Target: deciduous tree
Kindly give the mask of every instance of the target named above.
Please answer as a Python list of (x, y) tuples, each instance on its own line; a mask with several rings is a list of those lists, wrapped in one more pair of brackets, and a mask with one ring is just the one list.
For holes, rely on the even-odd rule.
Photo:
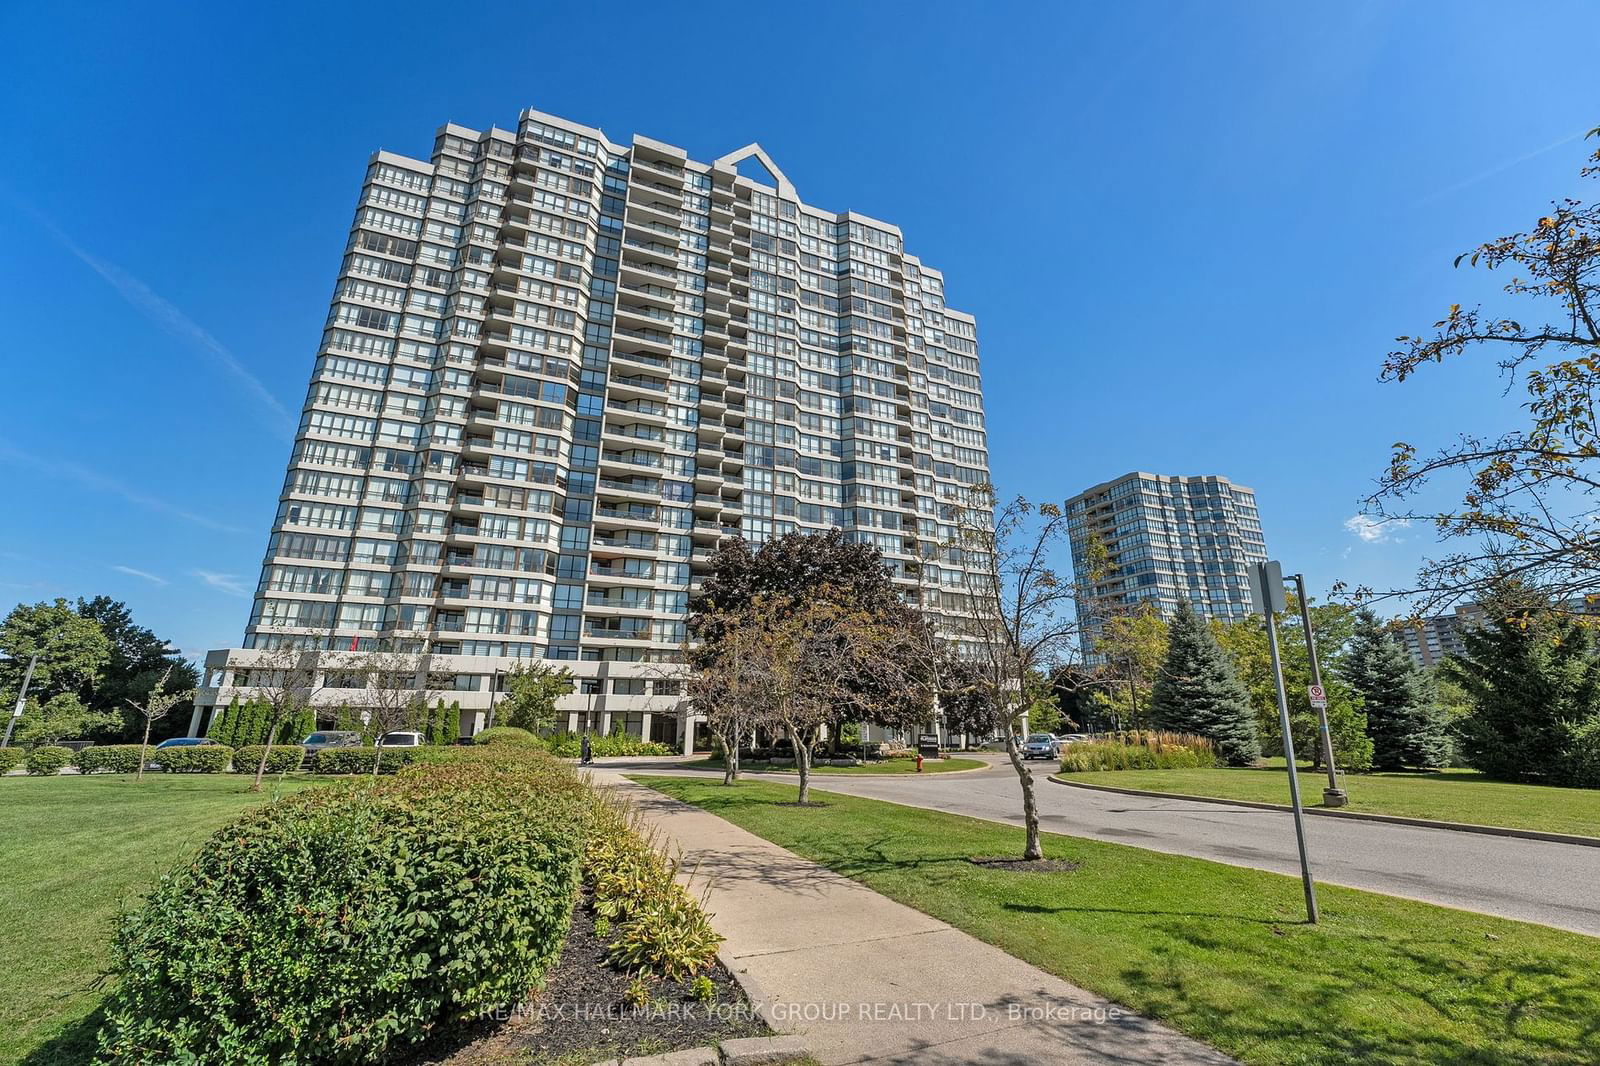
[[(1412, 442), (1400, 441), (1366, 508), (1382, 521), (1429, 522), (1444, 541), (1462, 546), (1424, 564), (1413, 587), (1392, 591), (1412, 595), (1420, 613), (1431, 613), (1460, 600), (1482, 600), (1508, 577), (1539, 584), (1560, 604), (1600, 588), (1600, 422), (1593, 397), (1600, 382), (1600, 206), (1562, 198), (1527, 229), (1495, 239), (1457, 257), (1455, 263), (1511, 275), (1504, 286), (1506, 310), (1452, 304), (1425, 334), (1401, 335), (1383, 365), (1382, 379), (1403, 383), (1433, 364), (1481, 353), (1495, 358), (1510, 387), (1521, 381), (1526, 422), (1498, 432), (1465, 431), (1455, 443), (1426, 454)], [(1438, 497), (1433, 488), (1440, 479), (1462, 491), (1459, 504), (1437, 508), (1418, 504)], [(1600, 179), (1600, 151), (1596, 151), (1582, 175)]]
[(1026, 723), (1030, 677), (1047, 672), (1067, 655), (1076, 632), (1073, 583), (1057, 571), (1054, 559), (1066, 540), (1067, 522), (1064, 511), (1053, 503), (1034, 504), (1019, 496), (999, 506), (990, 487), (978, 488), (956, 518), (956, 534), (950, 550), (958, 554), (964, 568), (966, 635), (959, 646), (981, 671), (983, 685), (1006, 733), (1006, 750), (1020, 786), (1026, 838), (1022, 858), (1032, 861), (1043, 858), (1033, 775), (1020, 753)]
[(504, 717), (504, 724), (524, 729), (536, 735), (547, 735), (555, 731), (557, 698), (575, 691), (574, 677), (570, 669), (550, 666), (536, 661), (516, 665), (505, 674), (505, 691), (498, 703), (499, 714)]
[(169, 668), (156, 682), (140, 701), (128, 699), (129, 704), (140, 714), (143, 724), (140, 756), (136, 779), (142, 780), (152, 725), (169, 714), (174, 707), (193, 697), (193, 690), (167, 689), (173, 670)]

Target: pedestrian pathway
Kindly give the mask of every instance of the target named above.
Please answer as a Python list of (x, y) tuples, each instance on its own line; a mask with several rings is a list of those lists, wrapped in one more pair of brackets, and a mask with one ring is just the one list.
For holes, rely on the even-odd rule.
[(625, 780), (614, 771), (594, 769), (593, 780), (626, 794), (672, 846), (680, 847), (697, 891), (709, 885), (708, 905), (716, 929), (725, 937), (724, 957), (756, 986), (766, 1016), (776, 1030), (802, 1034), (822, 1064), (983, 1064), (1094, 1063), (1225, 1064), (1232, 1061), (1211, 1048), (1114, 1005), (926, 915), (895, 902), (708, 813)]

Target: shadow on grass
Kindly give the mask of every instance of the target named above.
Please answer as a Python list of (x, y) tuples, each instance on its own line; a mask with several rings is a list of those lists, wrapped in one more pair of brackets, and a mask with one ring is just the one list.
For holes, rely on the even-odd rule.
[(19, 1060), (19, 1066), (77, 1066), (94, 1061), (97, 1034), (104, 1021), (103, 1011), (97, 1007), (91, 1014), (62, 1030)]
[(1263, 925), (1270, 927), (1310, 926), (1305, 920), (1262, 918), (1233, 913), (1224, 913), (1201, 911), (1075, 906), (1045, 906), (1034, 904), (1002, 903), (999, 908), (1006, 911), (1039, 915), (1064, 914), (1068, 913), (1187, 918), (1198, 918)]

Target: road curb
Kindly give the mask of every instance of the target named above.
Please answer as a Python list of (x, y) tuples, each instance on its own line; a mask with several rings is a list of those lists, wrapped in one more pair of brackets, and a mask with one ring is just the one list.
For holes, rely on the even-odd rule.
[(755, 977), (749, 973), (747, 968), (741, 967), (738, 960), (724, 949), (718, 948), (717, 959), (741, 987), (756, 1015), (775, 1033), (782, 1035), (793, 1035), (797, 1032), (789, 1025), (780, 1026), (774, 1018), (771, 1011), (773, 1000)]
[[(1600, 838), (1512, 828), (1422, 819), (1400, 816), (1313, 807), (1303, 807), (1305, 814), (1347, 819), (1379, 822), (1425, 828), (1445, 829), (1460, 832), (1561, 843), (1600, 848)], [(1071, 781), (1056, 775), (1048, 775), (1048, 780), (1067, 787), (1126, 795), (1180, 800), (1285, 812), (1293, 809), (1287, 805), (1186, 794), (1154, 791)]]

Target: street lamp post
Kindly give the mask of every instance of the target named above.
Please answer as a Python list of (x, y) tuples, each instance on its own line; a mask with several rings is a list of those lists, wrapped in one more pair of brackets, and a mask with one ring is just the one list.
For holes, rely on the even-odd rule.
[(20, 691), (14, 709), (7, 722), (3, 740), (0, 740), (0, 748), (9, 747), (10, 740), (17, 720), (23, 715), (24, 711), (26, 698), (32, 675), (39, 655), (37, 651), (31, 655), (25, 672)]
[[(1340, 787), (1337, 779), (1327, 711), (1325, 704), (1315, 706), (1319, 721), (1320, 746), (1329, 784), (1324, 788), (1324, 806), (1341, 807), (1348, 803), (1347, 792)], [(1322, 685), (1319, 662), (1310, 616), (1303, 574), (1292, 574), (1296, 589), (1307, 647), (1311, 684), (1320, 689)]]

